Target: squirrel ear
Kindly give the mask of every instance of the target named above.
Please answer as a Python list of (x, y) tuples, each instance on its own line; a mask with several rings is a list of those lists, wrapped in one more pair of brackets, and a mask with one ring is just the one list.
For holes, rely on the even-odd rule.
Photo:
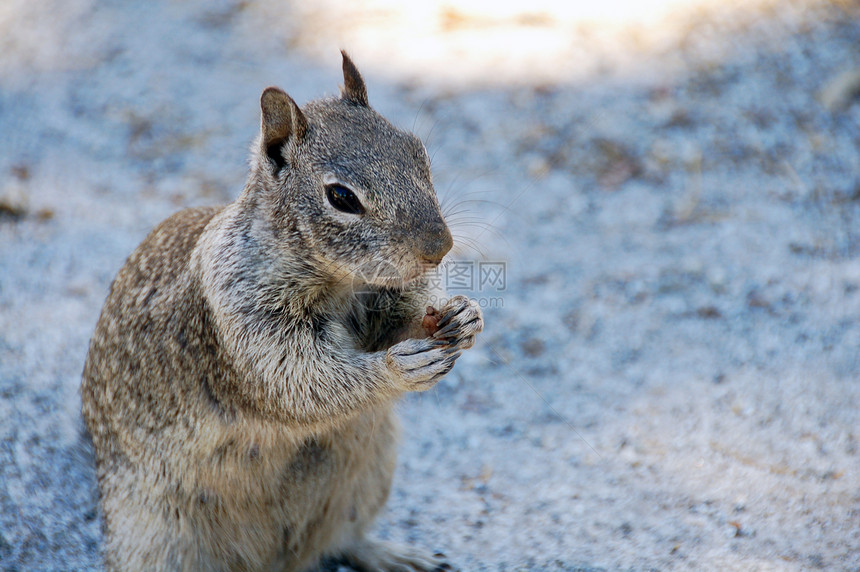
[(354, 103), (365, 107), (369, 106), (366, 87), (363, 79), (355, 65), (345, 51), (341, 50), (343, 62), (344, 87), (342, 97)]
[(294, 137), (297, 142), (303, 139), (307, 130), (307, 120), (293, 99), (281, 89), (274, 87), (268, 87), (263, 92), (261, 98), (262, 117), (261, 122), (261, 134), (262, 150), (275, 164), (278, 171), (287, 164), (280, 150), (290, 137)]

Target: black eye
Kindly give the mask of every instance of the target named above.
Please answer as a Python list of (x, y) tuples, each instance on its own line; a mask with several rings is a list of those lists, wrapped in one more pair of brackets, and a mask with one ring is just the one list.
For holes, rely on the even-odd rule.
[(331, 205), (335, 208), (343, 212), (351, 214), (363, 214), (365, 210), (358, 198), (352, 191), (343, 185), (335, 184), (326, 185), (326, 195)]

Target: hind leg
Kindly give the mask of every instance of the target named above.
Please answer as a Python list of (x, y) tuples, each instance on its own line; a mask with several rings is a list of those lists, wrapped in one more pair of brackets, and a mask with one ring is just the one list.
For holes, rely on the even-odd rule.
[(327, 553), (339, 562), (347, 564), (355, 570), (361, 572), (427, 572), (453, 570), (439, 556), (431, 555), (407, 546), (369, 539), (365, 533), (384, 506), (388, 497), (395, 467), (397, 422), (389, 409), (374, 416), (365, 417), (365, 422), (371, 426), (359, 428), (357, 434), (374, 434), (373, 444), (365, 452), (365, 463), (348, 493), (348, 499), (343, 503), (347, 516), (339, 529), (338, 540), (332, 543)]
[(430, 555), (416, 549), (391, 543), (363, 538), (347, 549), (340, 555), (340, 559), (359, 572), (432, 572), (453, 570), (453, 568), (442, 559), (440, 555)]

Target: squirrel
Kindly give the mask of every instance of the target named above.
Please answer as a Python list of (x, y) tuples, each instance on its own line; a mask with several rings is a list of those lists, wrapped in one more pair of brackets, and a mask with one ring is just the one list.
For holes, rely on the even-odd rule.
[(271, 86), (261, 93), (261, 131), (252, 150), (249, 176), (240, 197), (227, 206), (181, 210), (157, 226), (131, 254), (113, 282), (89, 346), (81, 383), (82, 414), (94, 447), (104, 531), (103, 557), (108, 570), (307, 570), (330, 558), (359, 570), (447, 570), (443, 557), (371, 539), (365, 533), (388, 498), (396, 459), (397, 422), (392, 405), (405, 392), (427, 390), (451, 370), (461, 352), (473, 346), (484, 325), (479, 304), (460, 295), (444, 300), (428, 278), (454, 244), (434, 191), (427, 151), (418, 138), (393, 126), (369, 106), (364, 80), (346, 52), (342, 52), (344, 85), (339, 96), (315, 100), (301, 107), (283, 90)]

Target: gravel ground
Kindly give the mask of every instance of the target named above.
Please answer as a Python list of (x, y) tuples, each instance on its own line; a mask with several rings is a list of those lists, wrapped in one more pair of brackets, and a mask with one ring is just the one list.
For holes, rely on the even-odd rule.
[[(431, 151), (437, 185), (461, 247), (445, 275), (455, 287), (470, 262), (476, 275), (471, 292), (487, 307), (483, 339), (434, 390), (402, 401), (405, 440), (389, 507), (379, 520), (379, 535), (445, 551), (463, 570), (859, 570), (860, 561), (860, 108), (837, 78), (860, 67), (860, 12), (852, 2), (785, 2), (739, 12), (694, 12), (672, 33), (631, 41), (621, 28), (598, 38), (579, 28), (563, 50), (504, 71), (504, 52), (487, 61), (476, 51), (427, 53), (423, 64), (398, 59), (398, 44), (379, 45), (332, 2), (314, 12), (273, 2), (114, 2), (9, 0), (0, 10), (0, 567), (6, 570), (97, 569), (100, 535), (91, 454), (81, 440), (78, 385), (89, 338), (114, 272), (150, 228), (180, 207), (228, 202), (242, 189), (248, 145), (258, 129), (258, 95), (267, 84), (280, 84), (299, 102), (337, 90), (339, 49), (344, 41), (367, 78), (371, 103), (396, 123), (419, 132)], [(489, 23), (449, 10), (444, 17), (462, 38), (513, 23)], [(529, 20), (519, 28), (549, 25)]]

